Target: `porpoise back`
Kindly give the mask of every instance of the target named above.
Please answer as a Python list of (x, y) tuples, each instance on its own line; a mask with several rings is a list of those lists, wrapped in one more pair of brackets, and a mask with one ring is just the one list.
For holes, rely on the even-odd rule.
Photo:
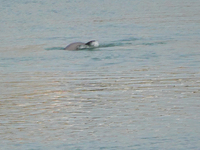
[(72, 43), (68, 45), (68, 46), (63, 49), (65, 50), (78, 50), (81, 45), (85, 45), (85, 43), (79, 42), (74, 42), (76, 43)]

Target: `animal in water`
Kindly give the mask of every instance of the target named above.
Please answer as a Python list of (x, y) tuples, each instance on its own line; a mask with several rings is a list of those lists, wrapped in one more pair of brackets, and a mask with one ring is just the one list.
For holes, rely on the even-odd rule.
[(88, 42), (87, 43), (77, 42), (69, 44), (68, 46), (63, 49), (65, 50), (78, 50), (88, 48), (95, 48), (99, 46), (99, 45), (98, 41), (94, 40)]

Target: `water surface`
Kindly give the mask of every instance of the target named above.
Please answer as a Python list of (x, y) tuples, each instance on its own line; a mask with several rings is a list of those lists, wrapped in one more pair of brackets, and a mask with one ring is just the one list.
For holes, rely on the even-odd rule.
[[(1, 39), (0, 52), (0, 136), (1, 149), (77, 149), (114, 149), (192, 149), (196, 150), (200, 148), (200, 134), (199, 130), (200, 122), (200, 56), (199, 52), (200, 48), (199, 41), (200, 37), (199, 22), (200, 17), (199, 10), (200, 2), (196, 0), (188, 1), (184, 0), (170, 1), (147, 0), (107, 1), (96, 0), (76, 1), (51, 1), (47, 0), (19, 1), (1, 1), (0, 11), (1, 15), (0, 24)], [(70, 43), (78, 41), (85, 42), (95, 39), (99, 40), (100, 48), (77, 51), (66, 51), (62, 49)]]

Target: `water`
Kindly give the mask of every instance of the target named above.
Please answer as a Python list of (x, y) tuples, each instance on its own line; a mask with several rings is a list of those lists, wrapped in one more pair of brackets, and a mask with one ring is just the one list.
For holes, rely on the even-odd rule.
[[(0, 142), (2, 150), (13, 149), (70, 149), (74, 150), (103, 149), (195, 149), (200, 149), (200, 105), (199, 101), (200, 93), (200, 46), (199, 42), (200, 36), (200, 16), (199, 11), (200, 1), (196, 0), (186, 1), (188, 0), (164, 1), (152, 0), (148, 1), (130, 0), (124, 1), (114, 0), (107, 1), (101, 0), (72, 1), (32, 0), (28, 1), (22, 0), (20, 2), (0, 0), (1, 4), (0, 9), (1, 16), (0, 23), (0, 54)], [(95, 39), (99, 41), (100, 47), (92, 50), (70, 51), (61, 50), (70, 43), (78, 41), (85, 42)]]

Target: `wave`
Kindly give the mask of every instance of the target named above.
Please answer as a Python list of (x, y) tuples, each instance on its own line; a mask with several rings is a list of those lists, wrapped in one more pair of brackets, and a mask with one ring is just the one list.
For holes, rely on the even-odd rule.
[(45, 50), (64, 50), (64, 47), (52, 47), (50, 48), (45, 48)]
[[(141, 45), (146, 46), (152, 46), (160, 44), (166, 44), (166, 42), (164, 41), (162, 41), (148, 40), (140, 38), (130, 37), (131, 38), (122, 39), (117, 41), (113, 41), (109, 43), (100, 43), (99, 47), (97, 48), (107, 48), (109, 47), (128, 46), (130, 45), (135, 46), (133, 45), (137, 46)], [(44, 50), (64, 50), (65, 47), (49, 47), (51, 48), (47, 48)], [(89, 48), (92, 49), (97, 49), (95, 48)]]

